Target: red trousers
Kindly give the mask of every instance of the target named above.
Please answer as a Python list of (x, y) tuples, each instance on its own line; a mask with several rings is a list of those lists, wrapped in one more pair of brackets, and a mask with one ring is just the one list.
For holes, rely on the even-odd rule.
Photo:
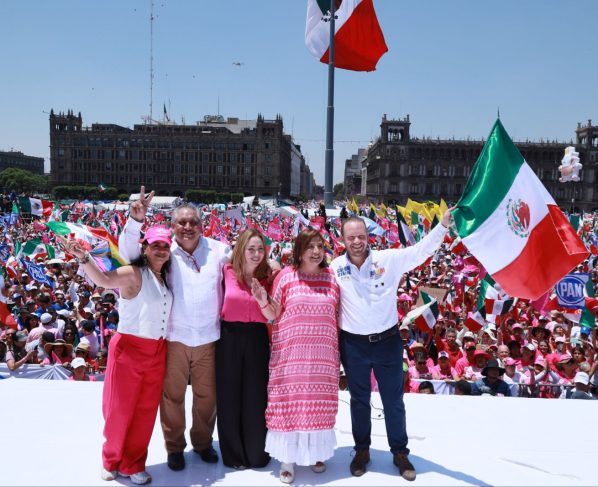
[(157, 340), (137, 337), (132, 335), (116, 333), (110, 342), (103, 394), (103, 414), (105, 421), (104, 433), (105, 441), (102, 451), (103, 466), (107, 470), (112, 471), (116, 470), (124, 474), (130, 475), (145, 470), (145, 463), (161, 397), (165, 369), (166, 341), (162, 339)]

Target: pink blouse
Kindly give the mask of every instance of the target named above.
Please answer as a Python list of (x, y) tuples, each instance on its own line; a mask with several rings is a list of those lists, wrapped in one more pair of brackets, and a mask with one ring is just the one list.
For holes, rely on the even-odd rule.
[[(226, 264), (223, 269), (225, 289), (224, 294), (224, 300), (221, 313), (221, 317), (224, 321), (233, 322), (241, 322), (248, 323), (252, 322), (267, 323), (268, 321), (263, 315), (257, 302), (246, 283), (239, 283), (235, 272), (231, 264)], [(269, 291), (269, 286), (265, 286), (267, 291)], [(261, 285), (266, 285), (263, 281)]]

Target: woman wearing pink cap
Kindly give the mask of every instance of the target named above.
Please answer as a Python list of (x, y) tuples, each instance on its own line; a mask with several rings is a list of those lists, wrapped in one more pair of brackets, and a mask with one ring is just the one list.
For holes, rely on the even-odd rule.
[(113, 480), (119, 475), (130, 478), (134, 484), (144, 484), (151, 481), (151, 477), (145, 470), (145, 462), (161, 396), (165, 367), (166, 347), (165, 343), (166, 325), (173, 301), (172, 294), (167, 285), (167, 277), (170, 261), (171, 234), (169, 229), (163, 226), (155, 226), (148, 229), (142, 241), (142, 251), (140, 257), (128, 265), (109, 272), (102, 272), (96, 265), (90, 255), (76, 241), (64, 241), (65, 249), (76, 257), (85, 272), (97, 286), (120, 289), (119, 312), (120, 318), (118, 331), (111, 339), (103, 392), (103, 414), (105, 418), (102, 479)]

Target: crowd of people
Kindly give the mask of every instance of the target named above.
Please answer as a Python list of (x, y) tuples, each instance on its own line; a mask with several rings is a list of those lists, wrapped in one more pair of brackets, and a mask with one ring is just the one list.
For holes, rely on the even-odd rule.
[[(308, 203), (292, 218), (272, 210), (256, 209), (217, 211), (185, 203), (166, 214), (151, 210), (152, 193), (146, 195), (142, 187), (139, 200), (125, 213), (87, 211), (76, 205), (66, 206), (66, 221), (110, 229), (127, 264), (108, 268), (94, 257), (94, 242), (50, 232), (45, 218), (4, 219), (2, 303), (0, 358), (12, 372), (27, 364), (64, 367), (72, 373), (71, 380), (93, 380), (104, 374), (103, 414), (105, 419), (102, 478), (108, 481), (124, 475), (140, 485), (152, 481), (144, 466), (154, 422), (159, 411), (169, 469), (185, 469), (185, 395), (189, 383), (193, 394), (190, 437), (193, 450), (208, 464), (220, 461), (211, 439), (217, 426), (223, 464), (236, 469), (264, 467), (273, 457), (280, 462), (280, 481), (293, 483), (296, 465), (310, 466), (314, 472), (323, 472), (336, 447), (334, 429), (339, 389), (349, 389), (355, 454), (350, 465), (351, 475), (364, 475), (369, 461), (372, 390), (381, 393), (391, 459), (405, 479), (414, 480), (417, 472), (409, 460), (403, 393), (432, 394), (448, 390), (453, 394), (594, 399), (598, 396), (597, 328), (587, 326), (578, 313), (559, 308), (549, 294), (541, 301), (518, 300), (502, 315), (483, 314), (483, 323), (474, 327), (472, 317), (478, 311), (485, 270), (450, 233), (450, 209), (434, 222), (416, 244), (404, 246), (372, 232), (366, 209), (329, 218), (320, 204)], [(408, 317), (422, 304), (424, 292), (435, 294), (439, 311), (427, 329)], [(574, 270), (589, 274), (594, 289), (598, 281), (594, 254)], [(22, 246), (31, 241), (42, 242), (37, 252), (23, 257)], [(585, 215), (584, 220), (595, 233), (597, 215)], [(43, 266), (43, 276), (31, 271), (24, 261)]]

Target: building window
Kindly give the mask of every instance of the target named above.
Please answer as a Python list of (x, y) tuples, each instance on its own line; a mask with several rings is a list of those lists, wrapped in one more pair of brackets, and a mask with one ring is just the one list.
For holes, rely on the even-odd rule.
[(222, 165), (218, 165), (217, 168), (217, 174), (223, 174), (224, 170), (223, 172), (223, 167)]

